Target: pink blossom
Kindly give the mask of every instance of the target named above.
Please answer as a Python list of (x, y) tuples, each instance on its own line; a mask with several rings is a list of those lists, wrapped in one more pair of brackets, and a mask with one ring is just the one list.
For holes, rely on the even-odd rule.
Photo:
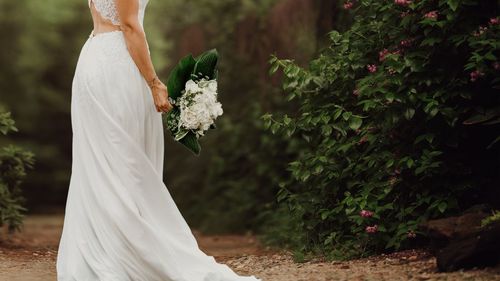
[(379, 61), (381, 62), (385, 60), (386, 56), (390, 53), (388, 49), (383, 49), (383, 50), (379, 52)]
[[(383, 50), (379, 52), (379, 61), (381, 62), (385, 60), (388, 55), (399, 55), (401, 54), (401, 50), (399, 49), (393, 50), (395, 51), (390, 51), (387, 49), (383, 49)], [(409, 43), (403, 43), (406, 44), (411, 44), (411, 42)]]
[(406, 48), (411, 47), (412, 43), (413, 43), (413, 39), (404, 39), (406, 40), (402, 40), (400, 43), (400, 47), (401, 46)]
[(488, 29), (488, 28), (484, 26), (480, 26), (478, 31), (476, 31), (472, 34), (476, 37), (480, 36), (481, 35), (487, 31)]
[(396, 5), (403, 6), (407, 6), (412, 2), (408, 0), (396, 0), (394, 1)]
[(470, 81), (473, 82), (477, 81), (478, 78), (485, 75), (484, 74), (484, 73), (478, 70), (476, 70), (470, 73)]
[(367, 68), (370, 73), (373, 73), (377, 71), (377, 66), (373, 64), (371, 65), (367, 65)]
[(369, 218), (373, 216), (374, 214), (374, 212), (366, 210), (361, 210), (360, 212), (360, 216), (365, 218)]
[(500, 70), (500, 63), (499, 62), (495, 62), (494, 64), (493, 62), (493, 68), (496, 70)]
[(373, 225), (375, 226), (367, 226), (365, 229), (366, 232), (372, 234), (377, 232), (378, 230), (378, 225)]
[(352, 8), (353, 7), (353, 3), (349, 1), (345, 2), (343, 6), (344, 8), (344, 9), (348, 10)]
[(500, 22), (499, 18), (491, 18), (489, 22), (491, 26), (492, 25), (496, 25), (500, 24)]
[(416, 238), (417, 235), (416, 234), (414, 231), (408, 231), (407, 236), (408, 238), (412, 239)]
[(438, 12), (436, 11), (432, 11), (427, 13), (424, 15), (425, 18), (432, 19), (434, 20), (438, 18)]
[(361, 145), (367, 142), (368, 140), (367, 136), (363, 136), (358, 142), (358, 145)]

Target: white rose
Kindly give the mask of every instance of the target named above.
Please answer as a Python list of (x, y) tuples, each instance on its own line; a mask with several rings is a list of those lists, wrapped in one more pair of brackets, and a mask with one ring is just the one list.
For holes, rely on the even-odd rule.
[(212, 119), (214, 119), (223, 114), (223, 111), (221, 103), (217, 103), (219, 102), (212, 104), (210, 107), (210, 114)]
[(193, 100), (195, 104), (206, 104), (210, 103), (210, 97), (207, 95), (202, 91), (195, 96)]
[(188, 80), (186, 83), (185, 88), (186, 92), (190, 92), (193, 93), (201, 91), (197, 83), (192, 80)]
[(197, 129), (198, 126), (197, 113), (193, 111), (188, 108), (187, 108), (183, 110), (182, 109), (180, 116), (180, 124), (184, 127), (188, 129)]
[(218, 93), (217, 92), (218, 85), (216, 80), (210, 80), (208, 84), (208, 88), (214, 93)]
[(202, 80), (197, 83), (192, 80), (186, 82), (185, 94), (181, 98), (179, 103), (181, 111), (179, 125), (189, 130), (193, 130), (198, 136), (203, 136), (205, 131), (207, 131), (214, 122), (217, 117), (223, 114), (222, 104), (217, 101), (217, 80)]

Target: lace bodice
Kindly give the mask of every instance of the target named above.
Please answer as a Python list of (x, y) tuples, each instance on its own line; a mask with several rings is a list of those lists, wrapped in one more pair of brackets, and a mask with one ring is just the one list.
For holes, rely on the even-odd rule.
[[(89, 6), (93, 3), (95, 8), (103, 18), (111, 21), (115, 25), (120, 25), (120, 21), (116, 7), (115, 0), (88, 0)], [(139, 0), (139, 21), (142, 25), (144, 20), (144, 16), (145, 10), (149, 0)]]

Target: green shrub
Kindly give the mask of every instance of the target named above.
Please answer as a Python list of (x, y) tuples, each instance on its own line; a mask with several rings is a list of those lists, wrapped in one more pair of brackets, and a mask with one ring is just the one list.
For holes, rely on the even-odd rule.
[(284, 88), (288, 93), (288, 99), (300, 102), (300, 111), (289, 115), (267, 114), (263, 116), (271, 132), (302, 140), (297, 159), (289, 163), (290, 179), (279, 191), (278, 200), (289, 208), (291, 216), (296, 218), (298, 232), (285, 235), (302, 252), (318, 249), (334, 258), (351, 258), (409, 246), (418, 234), (418, 225), (424, 220), (452, 213), (481, 198), (470, 197), (498, 186), (500, 114), (499, 18), (497, 1), (453, 0), (390, 1), (364, 0), (353, 2), (354, 24), (342, 34), (333, 30), (330, 34), (331, 44), (306, 70), (287, 60), (271, 59), (272, 72), (282, 69), (285, 77)]
[[(18, 230), (23, 221), (23, 212), (27, 210), (23, 207), (24, 199), (21, 194), (21, 190), (20, 186), (23, 179), (25, 178), (27, 169), (32, 167), (34, 160), (33, 155), (13, 145), (8, 145), (0, 149), (0, 227), (7, 225), (10, 231)], [(0, 132), (3, 136), (12, 131), (17, 131), (14, 122), (11, 118), (10, 113), (0, 111)]]
[(488, 217), (482, 220), (481, 225), (481, 227), (484, 227), (496, 222), (500, 221), (500, 211), (493, 211), (491, 216)]

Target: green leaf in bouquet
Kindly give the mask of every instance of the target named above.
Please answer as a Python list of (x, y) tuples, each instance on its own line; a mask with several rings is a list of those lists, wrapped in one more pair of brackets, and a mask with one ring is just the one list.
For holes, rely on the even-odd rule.
[(185, 85), (187, 81), (191, 78), (191, 74), (195, 68), (196, 62), (192, 55), (188, 55), (180, 60), (177, 66), (171, 72), (167, 82), (167, 86), (170, 97), (175, 100), (182, 95), (182, 91), (185, 89)]
[(196, 136), (193, 132), (189, 132), (186, 136), (179, 141), (179, 142), (185, 146), (190, 150), (196, 155), (199, 155), (201, 150), (201, 147)]
[(166, 114), (163, 114), (162, 117), (165, 128), (169, 130), (172, 135), (173, 136), (177, 134), (178, 130), (178, 124), (180, 116), (180, 110), (178, 107), (174, 107), (173, 109)]
[(185, 137), (186, 137), (186, 135), (191, 131), (182, 128), (180, 129), (179, 129), (177, 133), (175, 135), (174, 139), (175, 141), (179, 141)]
[(196, 63), (194, 69), (192, 73), (194, 77), (199, 79), (207, 77), (209, 80), (216, 79), (217, 73), (218, 53), (216, 49), (212, 49), (202, 54), (196, 58)]

